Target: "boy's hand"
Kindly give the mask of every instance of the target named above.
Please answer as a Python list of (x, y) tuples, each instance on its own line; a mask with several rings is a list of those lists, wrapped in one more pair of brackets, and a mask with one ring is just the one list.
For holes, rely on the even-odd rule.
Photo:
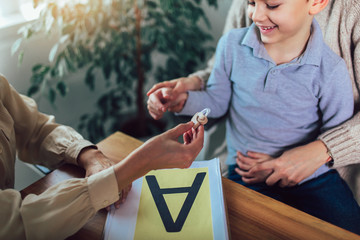
[(237, 152), (237, 156), (236, 161), (238, 168), (235, 168), (235, 170), (238, 174), (242, 176), (242, 180), (246, 183), (251, 184), (262, 182), (266, 182), (265, 181), (273, 171), (272, 169), (262, 169), (258, 170), (254, 167), (259, 164), (268, 161), (273, 160), (273, 158), (269, 155), (261, 153), (252, 152), (248, 152), (246, 156), (241, 153), (242, 152)]
[[(245, 173), (241, 172), (246, 178), (254, 180), (249, 183), (255, 183), (264, 178), (267, 185), (272, 186), (277, 184), (281, 187), (291, 187), (296, 185), (311, 175), (326, 162), (328, 156), (326, 147), (319, 139), (306, 145), (297, 147), (284, 152), (280, 157), (261, 162), (254, 165)], [(250, 165), (254, 162), (250, 161)], [(266, 177), (266, 173), (270, 174)]]
[(166, 111), (176, 112), (180, 112), (183, 108), (188, 96), (187, 92), (191, 90), (201, 90), (202, 86), (202, 80), (197, 77), (194, 76), (190, 77), (184, 77), (176, 79), (170, 81), (166, 81), (155, 84), (147, 93), (148, 99), (147, 103), (147, 107), (151, 116), (156, 120), (160, 119)]
[(150, 115), (156, 120), (160, 119), (166, 111), (176, 112), (180, 112), (183, 108), (188, 96), (188, 94), (186, 93), (174, 94), (174, 90), (170, 88), (163, 87), (163, 88), (158, 89), (152, 93), (150, 95), (147, 102), (147, 107)]
[(156, 120), (161, 119), (163, 115), (167, 110), (171, 103), (171, 93), (172, 89), (170, 88), (164, 88), (166, 87), (158, 89), (150, 94), (147, 103), (147, 107), (150, 115)]

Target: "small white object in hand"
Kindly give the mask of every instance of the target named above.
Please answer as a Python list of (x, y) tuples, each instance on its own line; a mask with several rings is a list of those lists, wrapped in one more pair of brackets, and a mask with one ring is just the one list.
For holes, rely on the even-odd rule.
[(205, 125), (208, 121), (207, 117), (210, 112), (210, 109), (208, 108), (203, 109), (202, 111), (198, 112), (193, 116), (191, 120), (194, 124), (193, 128), (196, 129), (201, 123), (201, 125)]

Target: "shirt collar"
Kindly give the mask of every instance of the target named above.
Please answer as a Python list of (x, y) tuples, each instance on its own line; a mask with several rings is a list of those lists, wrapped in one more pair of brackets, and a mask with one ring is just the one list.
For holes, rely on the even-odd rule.
[(273, 61), (269, 55), (268, 54), (261, 40), (259, 31), (258, 31), (257, 27), (253, 22), (248, 29), (247, 33), (246, 34), (241, 43), (243, 45), (245, 45), (253, 49), (253, 53), (255, 57), (260, 58), (262, 58), (268, 61), (273, 62)]
[[(321, 29), (314, 17), (311, 27), (311, 34), (305, 51), (302, 55), (300, 62), (301, 65), (306, 64), (320, 66), (321, 58), (321, 54), (324, 43)], [(247, 32), (240, 45), (245, 45), (253, 49), (253, 53), (255, 57), (262, 58), (268, 61), (273, 62), (272, 58), (268, 54), (263, 44), (260, 39), (260, 35), (256, 26), (253, 22)]]

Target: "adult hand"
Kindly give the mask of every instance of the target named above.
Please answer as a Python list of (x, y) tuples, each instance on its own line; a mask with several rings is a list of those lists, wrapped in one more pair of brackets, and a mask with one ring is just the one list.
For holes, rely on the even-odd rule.
[[(151, 170), (169, 168), (188, 168), (202, 149), (204, 140), (204, 127), (200, 126), (195, 130), (191, 130), (194, 124), (192, 121), (185, 124), (181, 124), (160, 135), (154, 137), (150, 139), (130, 154), (122, 161), (115, 165), (115, 172), (119, 188), (121, 189), (130, 182), (144, 175)], [(178, 140), (181, 135), (185, 135), (184, 144), (180, 143)]]
[(281, 187), (290, 187), (296, 185), (311, 175), (320, 167), (325, 163), (328, 158), (327, 149), (323, 142), (319, 140), (317, 140), (308, 144), (294, 148), (284, 152), (280, 157), (270, 160), (259, 163), (254, 166), (248, 171), (250, 175), (255, 176), (259, 175), (265, 171), (269, 171), (272, 173), (265, 180), (266, 184), (270, 186), (277, 184)]
[(202, 86), (202, 81), (200, 78), (195, 76), (190, 76), (192, 77), (183, 77), (175, 79), (168, 81), (161, 82), (156, 84), (147, 92), (147, 96), (149, 96), (157, 90), (161, 88), (169, 88), (173, 89), (173, 95), (179, 94), (188, 91), (193, 90), (193, 91), (197, 90), (201, 90)]
[[(204, 140), (204, 128), (201, 124), (196, 130), (192, 129), (194, 123), (191, 121), (185, 124), (181, 124), (170, 130), (149, 140), (135, 152), (140, 155), (143, 160), (147, 162), (147, 168), (148, 170), (168, 168), (188, 168), (202, 149)], [(180, 143), (177, 139), (183, 135), (184, 139), (184, 144)]]
[[(94, 174), (110, 167), (114, 165), (114, 163), (108, 158), (99, 150), (91, 147), (87, 147), (87, 148), (82, 149), (78, 157), (78, 164), (85, 169), (86, 173), (86, 177), (88, 177)], [(129, 184), (128, 186), (121, 190), (121, 194), (119, 196), (119, 200), (116, 202), (114, 204), (116, 208), (119, 208), (121, 203), (125, 202), (125, 201), (130, 190), (131, 190), (132, 184)], [(109, 206), (105, 209), (110, 210), (110, 206)]]

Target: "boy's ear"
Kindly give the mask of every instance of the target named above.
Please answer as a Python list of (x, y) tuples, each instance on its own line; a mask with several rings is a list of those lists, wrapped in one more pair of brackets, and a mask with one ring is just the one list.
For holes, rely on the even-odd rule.
[(315, 15), (323, 10), (327, 5), (329, 1), (330, 0), (310, 0), (311, 2), (311, 6), (309, 11), (310, 15)]

